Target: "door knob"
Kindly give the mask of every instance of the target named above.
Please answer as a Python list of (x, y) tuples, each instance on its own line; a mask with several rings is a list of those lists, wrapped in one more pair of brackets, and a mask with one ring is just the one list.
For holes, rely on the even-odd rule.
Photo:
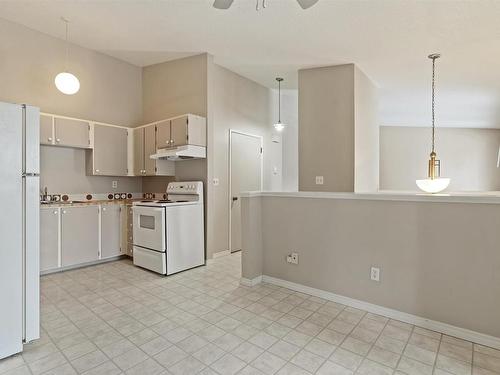
[(232, 197), (232, 200), (233, 202), (238, 200), (238, 197)]

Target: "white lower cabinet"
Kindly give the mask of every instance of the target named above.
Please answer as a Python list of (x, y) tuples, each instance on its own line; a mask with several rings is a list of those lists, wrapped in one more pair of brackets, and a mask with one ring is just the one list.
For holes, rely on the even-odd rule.
[(121, 206), (117, 204), (111, 204), (109, 205), (103, 205), (101, 209), (101, 259), (119, 256), (122, 255), (121, 236), (122, 229), (121, 220)]
[(95, 261), (99, 259), (99, 206), (75, 206), (71, 207), (61, 207), (61, 266), (65, 267)]
[(126, 254), (129, 246), (127, 232), (132, 229), (128, 227), (128, 211), (124, 204), (105, 204), (100, 205), (40, 207), (40, 272), (47, 273), (61, 268), (72, 267), (91, 262), (108, 259)]
[(59, 226), (60, 210), (57, 206), (53, 208), (49, 207), (42, 207), (40, 210), (40, 271), (42, 272), (59, 268)]

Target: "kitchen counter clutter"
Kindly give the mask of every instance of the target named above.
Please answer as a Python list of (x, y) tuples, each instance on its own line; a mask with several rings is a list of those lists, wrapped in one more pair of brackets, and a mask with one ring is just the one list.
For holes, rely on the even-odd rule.
[[(434, 195), (385, 193), (371, 194), (305, 192), (286, 193), (242, 193), (242, 282), (251, 285), (264, 281), (338, 302), (485, 345), (500, 348), (500, 235), (500, 197), (497, 193)], [(287, 263), (287, 256), (297, 252), (297, 264)], [(372, 267), (378, 271), (378, 278), (372, 279)]]

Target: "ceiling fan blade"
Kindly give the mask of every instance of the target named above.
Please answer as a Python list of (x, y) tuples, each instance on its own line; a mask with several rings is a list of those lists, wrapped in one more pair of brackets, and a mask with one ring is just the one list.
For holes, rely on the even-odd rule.
[(319, 0), (297, 0), (297, 1), (302, 8), (303, 9), (307, 9), (311, 7), (316, 4)]
[(214, 0), (213, 7), (219, 9), (228, 9), (232, 4), (234, 0)]

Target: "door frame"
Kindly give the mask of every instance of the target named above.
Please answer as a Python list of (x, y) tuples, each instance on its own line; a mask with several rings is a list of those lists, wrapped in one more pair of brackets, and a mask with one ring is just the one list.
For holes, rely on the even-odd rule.
[(228, 166), (228, 250), (231, 255), (232, 241), (232, 182), (231, 184), (232, 176), (232, 138), (233, 134), (236, 134), (256, 138), (260, 140), (261, 153), (260, 154), (260, 190), (263, 190), (264, 164), (264, 157), (263, 136), (232, 129), (229, 129), (229, 143)]

